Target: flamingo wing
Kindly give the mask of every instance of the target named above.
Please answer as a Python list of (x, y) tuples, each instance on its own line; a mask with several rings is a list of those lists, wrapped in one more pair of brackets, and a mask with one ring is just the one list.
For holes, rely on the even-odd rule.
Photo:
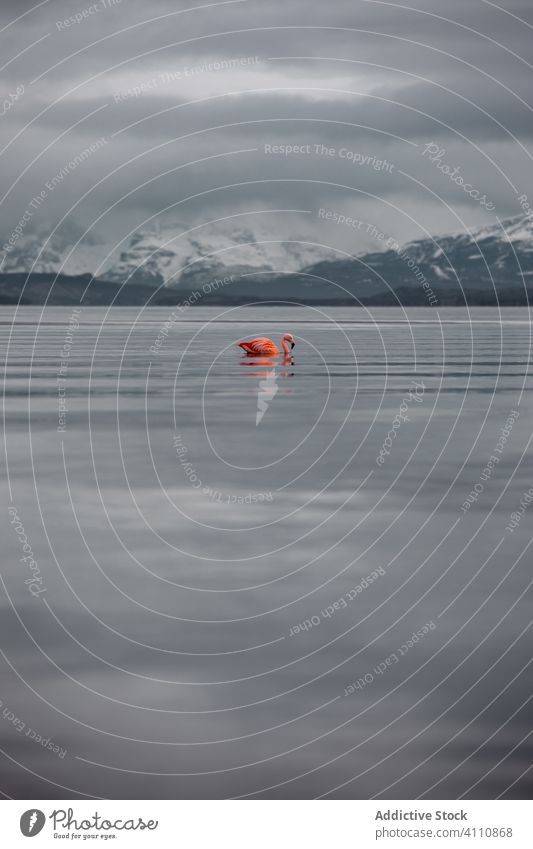
[(269, 338), (263, 337), (258, 337), (258, 338), (244, 342), (238, 343), (241, 348), (248, 354), (263, 355), (279, 355), (279, 348)]

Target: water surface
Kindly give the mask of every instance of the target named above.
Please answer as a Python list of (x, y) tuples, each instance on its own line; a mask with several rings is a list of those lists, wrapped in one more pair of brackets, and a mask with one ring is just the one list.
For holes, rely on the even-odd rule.
[[(2, 792), (16, 798), (208, 798), (528, 797), (531, 759), (530, 517), (524, 495), (531, 487), (531, 322), (523, 309), (417, 309), (191, 308), (173, 320), (170, 309), (2, 308), (0, 341), (5, 358), (5, 454), (1, 639), (2, 658)], [(237, 341), (262, 334), (279, 339), (286, 331), (297, 337), (292, 361), (248, 362), (234, 345)]]

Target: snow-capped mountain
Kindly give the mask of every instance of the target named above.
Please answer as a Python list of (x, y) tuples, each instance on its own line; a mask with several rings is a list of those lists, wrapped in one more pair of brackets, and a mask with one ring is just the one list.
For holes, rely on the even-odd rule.
[(262, 232), (225, 223), (220, 223), (191, 227), (178, 223), (171, 223), (151, 231), (140, 231), (134, 234), (127, 248), (121, 252), (118, 261), (99, 275), (101, 279), (116, 283), (134, 283), (157, 286), (161, 285), (191, 287), (212, 279), (231, 275), (238, 276), (252, 275), (267, 271), (297, 271), (311, 264), (333, 258), (334, 253), (307, 243), (304, 238), (287, 237), (287, 241), (278, 241), (266, 230)]
[[(99, 238), (90, 234), (83, 237), (83, 231), (74, 224), (69, 223), (51, 235), (51, 229), (41, 228), (34, 232), (24, 232), (7, 251), (3, 252), (2, 272), (10, 274), (15, 273), (60, 273), (71, 276), (92, 273), (106, 254), (104, 246)], [(8, 238), (2, 240), (2, 244), (7, 244)]]
[(140, 284), (154, 286), (191, 287), (222, 276), (244, 276), (268, 271), (291, 272), (335, 256), (334, 252), (307, 243), (305, 237), (285, 235), (282, 241), (266, 228), (261, 231), (224, 222), (190, 227), (179, 222), (168, 222), (153, 229), (136, 231), (118, 253), (114, 245), (105, 243), (103, 239), (91, 235), (81, 238), (83, 232), (72, 223), (53, 234), (45, 228), (33, 233), (24, 233), (5, 255), (1, 270), (6, 273), (61, 273), (66, 275), (93, 274), (98, 279), (119, 284)]
[(312, 270), (332, 279), (361, 296), (368, 297), (389, 295), (398, 290), (416, 292), (425, 283), (444, 300), (461, 302), (465, 291), (504, 295), (510, 290), (523, 289), (524, 282), (533, 282), (533, 221), (526, 216), (521, 215), (504, 220), (502, 224), (473, 229), (471, 233), (460, 233), (421, 239), (388, 250), (360, 255), (357, 259), (318, 263)]
[(166, 222), (152, 231), (136, 231), (119, 253), (101, 239), (84, 237), (72, 252), (82, 232), (72, 225), (49, 237), (49, 231), (23, 235), (5, 256), (1, 270), (4, 280), (16, 273), (62, 274), (64, 285), (68, 285), (69, 275), (91, 274), (102, 284), (107, 283), (161, 287), (169, 296), (173, 288), (196, 289), (213, 280), (233, 276), (234, 280), (221, 297), (244, 298), (282, 298), (289, 295), (298, 301), (320, 300), (333, 302), (350, 296), (369, 302), (397, 302), (395, 292), (407, 303), (426, 303), (428, 287), (434, 292), (439, 303), (464, 303), (464, 292), (484, 303), (499, 298), (522, 298), (525, 282), (533, 284), (533, 220), (522, 215), (502, 221), (502, 226), (494, 225), (460, 233), (421, 239), (388, 249), (359, 255), (354, 259), (338, 259), (337, 253), (288, 235), (284, 239), (270, 230), (254, 230), (226, 222), (191, 227), (175, 222)]
[(432, 271), (438, 278), (451, 280), (457, 277), (470, 280), (477, 275), (481, 280), (491, 274), (499, 278), (505, 274), (510, 283), (520, 277), (520, 270), (529, 271), (533, 258), (533, 221), (526, 216), (518, 216), (502, 221), (502, 227), (498, 224), (475, 229), (470, 233), (453, 234), (410, 242), (404, 248), (407, 254), (419, 265), (423, 265)]

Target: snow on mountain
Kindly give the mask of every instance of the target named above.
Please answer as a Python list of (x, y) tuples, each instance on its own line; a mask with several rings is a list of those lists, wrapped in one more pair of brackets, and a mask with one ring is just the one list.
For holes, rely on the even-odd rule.
[[(51, 235), (51, 230), (42, 228), (37, 231), (23, 233), (7, 251), (3, 251), (3, 262), (0, 270), (5, 273), (62, 273), (68, 275), (91, 274), (105, 255), (104, 247), (96, 236), (89, 235), (84, 237), (82, 230), (72, 224), (68, 224), (59, 231)], [(9, 239), (3, 239), (1, 244), (6, 244)], [(80, 238), (80, 243), (76, 245)]]
[(525, 243), (524, 248), (533, 249), (533, 221), (526, 216), (521, 215), (502, 221), (502, 228), (499, 224), (481, 228), (474, 232), (474, 236), (478, 242), (488, 239), (493, 239), (500, 240), (505, 243), (505, 241), (531, 243), (529, 246)]
[(134, 234), (128, 247), (121, 252), (117, 262), (100, 274), (100, 278), (116, 283), (137, 283), (158, 286), (190, 286), (222, 276), (255, 274), (267, 271), (296, 271), (319, 261), (334, 257), (334, 253), (296, 238), (280, 241), (274, 239), (272, 233), (255, 231), (248, 228), (221, 223), (190, 227), (178, 223), (168, 224), (153, 231), (140, 231)]
[[(51, 234), (51, 229), (41, 227), (37, 232), (24, 232), (5, 254), (1, 271), (8, 273), (62, 273), (68, 275), (95, 274), (98, 279), (116, 283), (142, 284), (156, 286), (190, 286), (205, 282), (214, 277), (251, 274), (267, 271), (293, 271), (334, 256), (333, 252), (305, 243), (305, 238), (285, 236), (286, 241), (276, 240), (271, 230), (255, 231), (247, 227), (239, 227), (225, 222), (192, 227), (176, 222), (169, 222), (152, 230), (143, 230), (134, 233), (118, 255), (113, 245), (104, 244), (103, 239), (90, 235), (82, 238), (82, 231), (74, 224), (64, 225), (61, 231)], [(116, 258), (110, 262), (102, 263), (108, 254)], [(73, 254), (68, 256), (75, 244)]]
[[(358, 281), (363, 273), (358, 260), (341, 260), (335, 251), (306, 243), (305, 237), (281, 235), (263, 224), (262, 228), (236, 225), (234, 221), (192, 226), (166, 220), (154, 229), (135, 232), (119, 251), (91, 233), (87, 237), (75, 224), (69, 223), (51, 236), (51, 229), (24, 233), (4, 255), (1, 271), (9, 273), (21, 272), (60, 273), (67, 275), (92, 274), (102, 281), (172, 287), (196, 288), (211, 280), (232, 275), (255, 278), (263, 272), (291, 272), (319, 269), (326, 275), (342, 267), (344, 280)], [(404, 260), (407, 255), (433, 280), (451, 282), (464, 277), (473, 286), (483, 285), (489, 268), (503, 281), (514, 282), (521, 273), (530, 273), (533, 269), (533, 220), (521, 215), (502, 221), (503, 227), (492, 225), (464, 232), (410, 241), (399, 252), (388, 250), (360, 256), (371, 267), (391, 277), (391, 285), (412, 283), (412, 274)], [(106, 255), (113, 258), (102, 265)]]
[(417, 261), (443, 260), (444, 254), (468, 251), (469, 258), (482, 257), (478, 249), (485, 253), (489, 247), (497, 248), (499, 252), (510, 250), (508, 242), (519, 243), (520, 250), (533, 251), (533, 221), (526, 216), (520, 215), (502, 221), (502, 227), (498, 224), (472, 229), (471, 233), (466, 232), (454, 233), (412, 241), (405, 245), (405, 250)]
[[(418, 266), (430, 280), (456, 282), (475, 288), (492, 284), (491, 275), (496, 277), (500, 283), (518, 284), (522, 274), (529, 272), (533, 257), (533, 221), (526, 216), (521, 215), (502, 221), (502, 225), (496, 224), (472, 229), (471, 232), (460, 232), (411, 241), (402, 247), (401, 252)], [(394, 263), (394, 255), (390, 252), (383, 257)], [(404, 281), (405, 285), (409, 284), (408, 276)], [(401, 271), (395, 277), (402, 277)]]
[(355, 291), (359, 297), (382, 297), (385, 290), (403, 292), (402, 297), (416, 298), (417, 293), (433, 291), (441, 303), (463, 303), (465, 290), (475, 297), (493, 299), (496, 292), (504, 303), (508, 293), (524, 292), (524, 280), (533, 273), (533, 221), (526, 216), (521, 215), (502, 221), (502, 225), (493, 225), (474, 229), (469, 233), (463, 232), (412, 241), (402, 246), (363, 255), (354, 260), (321, 263), (312, 270)]

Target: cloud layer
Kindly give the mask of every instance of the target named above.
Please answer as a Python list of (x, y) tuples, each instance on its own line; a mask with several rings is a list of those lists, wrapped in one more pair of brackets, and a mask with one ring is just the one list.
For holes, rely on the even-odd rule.
[[(374, 248), (368, 237), (319, 219), (317, 210), (324, 207), (374, 223), (400, 240), (496, 221), (520, 212), (518, 196), (533, 193), (530, 146), (532, 131), (529, 79), (533, 12), (529, 3), (513, 0), (500, 9), (496, 3), (424, 0), (410, 6), (392, 2), (340, 0), (327, 4), (306, 0), (263, 3), (258, 0), (200, 4), (106, 0), (78, 5), (50, 0), (35, 6), (13, 2), (2, 4), (2, 35), (9, 45), (4, 72), (4, 103), (0, 120), (2, 167), (0, 233), (7, 238), (31, 202), (53, 176), (66, 167), (69, 175), (44, 198), (30, 225), (51, 229), (73, 222), (111, 242), (117, 251), (130, 232), (164, 212), (188, 223), (263, 211), (274, 238), (296, 235), (351, 251)], [(490, 212), (449, 177), (452, 170), (495, 205)], [(67, 164), (102, 136), (107, 144), (72, 171)], [(426, 149), (431, 142), (441, 153), (432, 160)], [(393, 167), (375, 167), (384, 160)]]

